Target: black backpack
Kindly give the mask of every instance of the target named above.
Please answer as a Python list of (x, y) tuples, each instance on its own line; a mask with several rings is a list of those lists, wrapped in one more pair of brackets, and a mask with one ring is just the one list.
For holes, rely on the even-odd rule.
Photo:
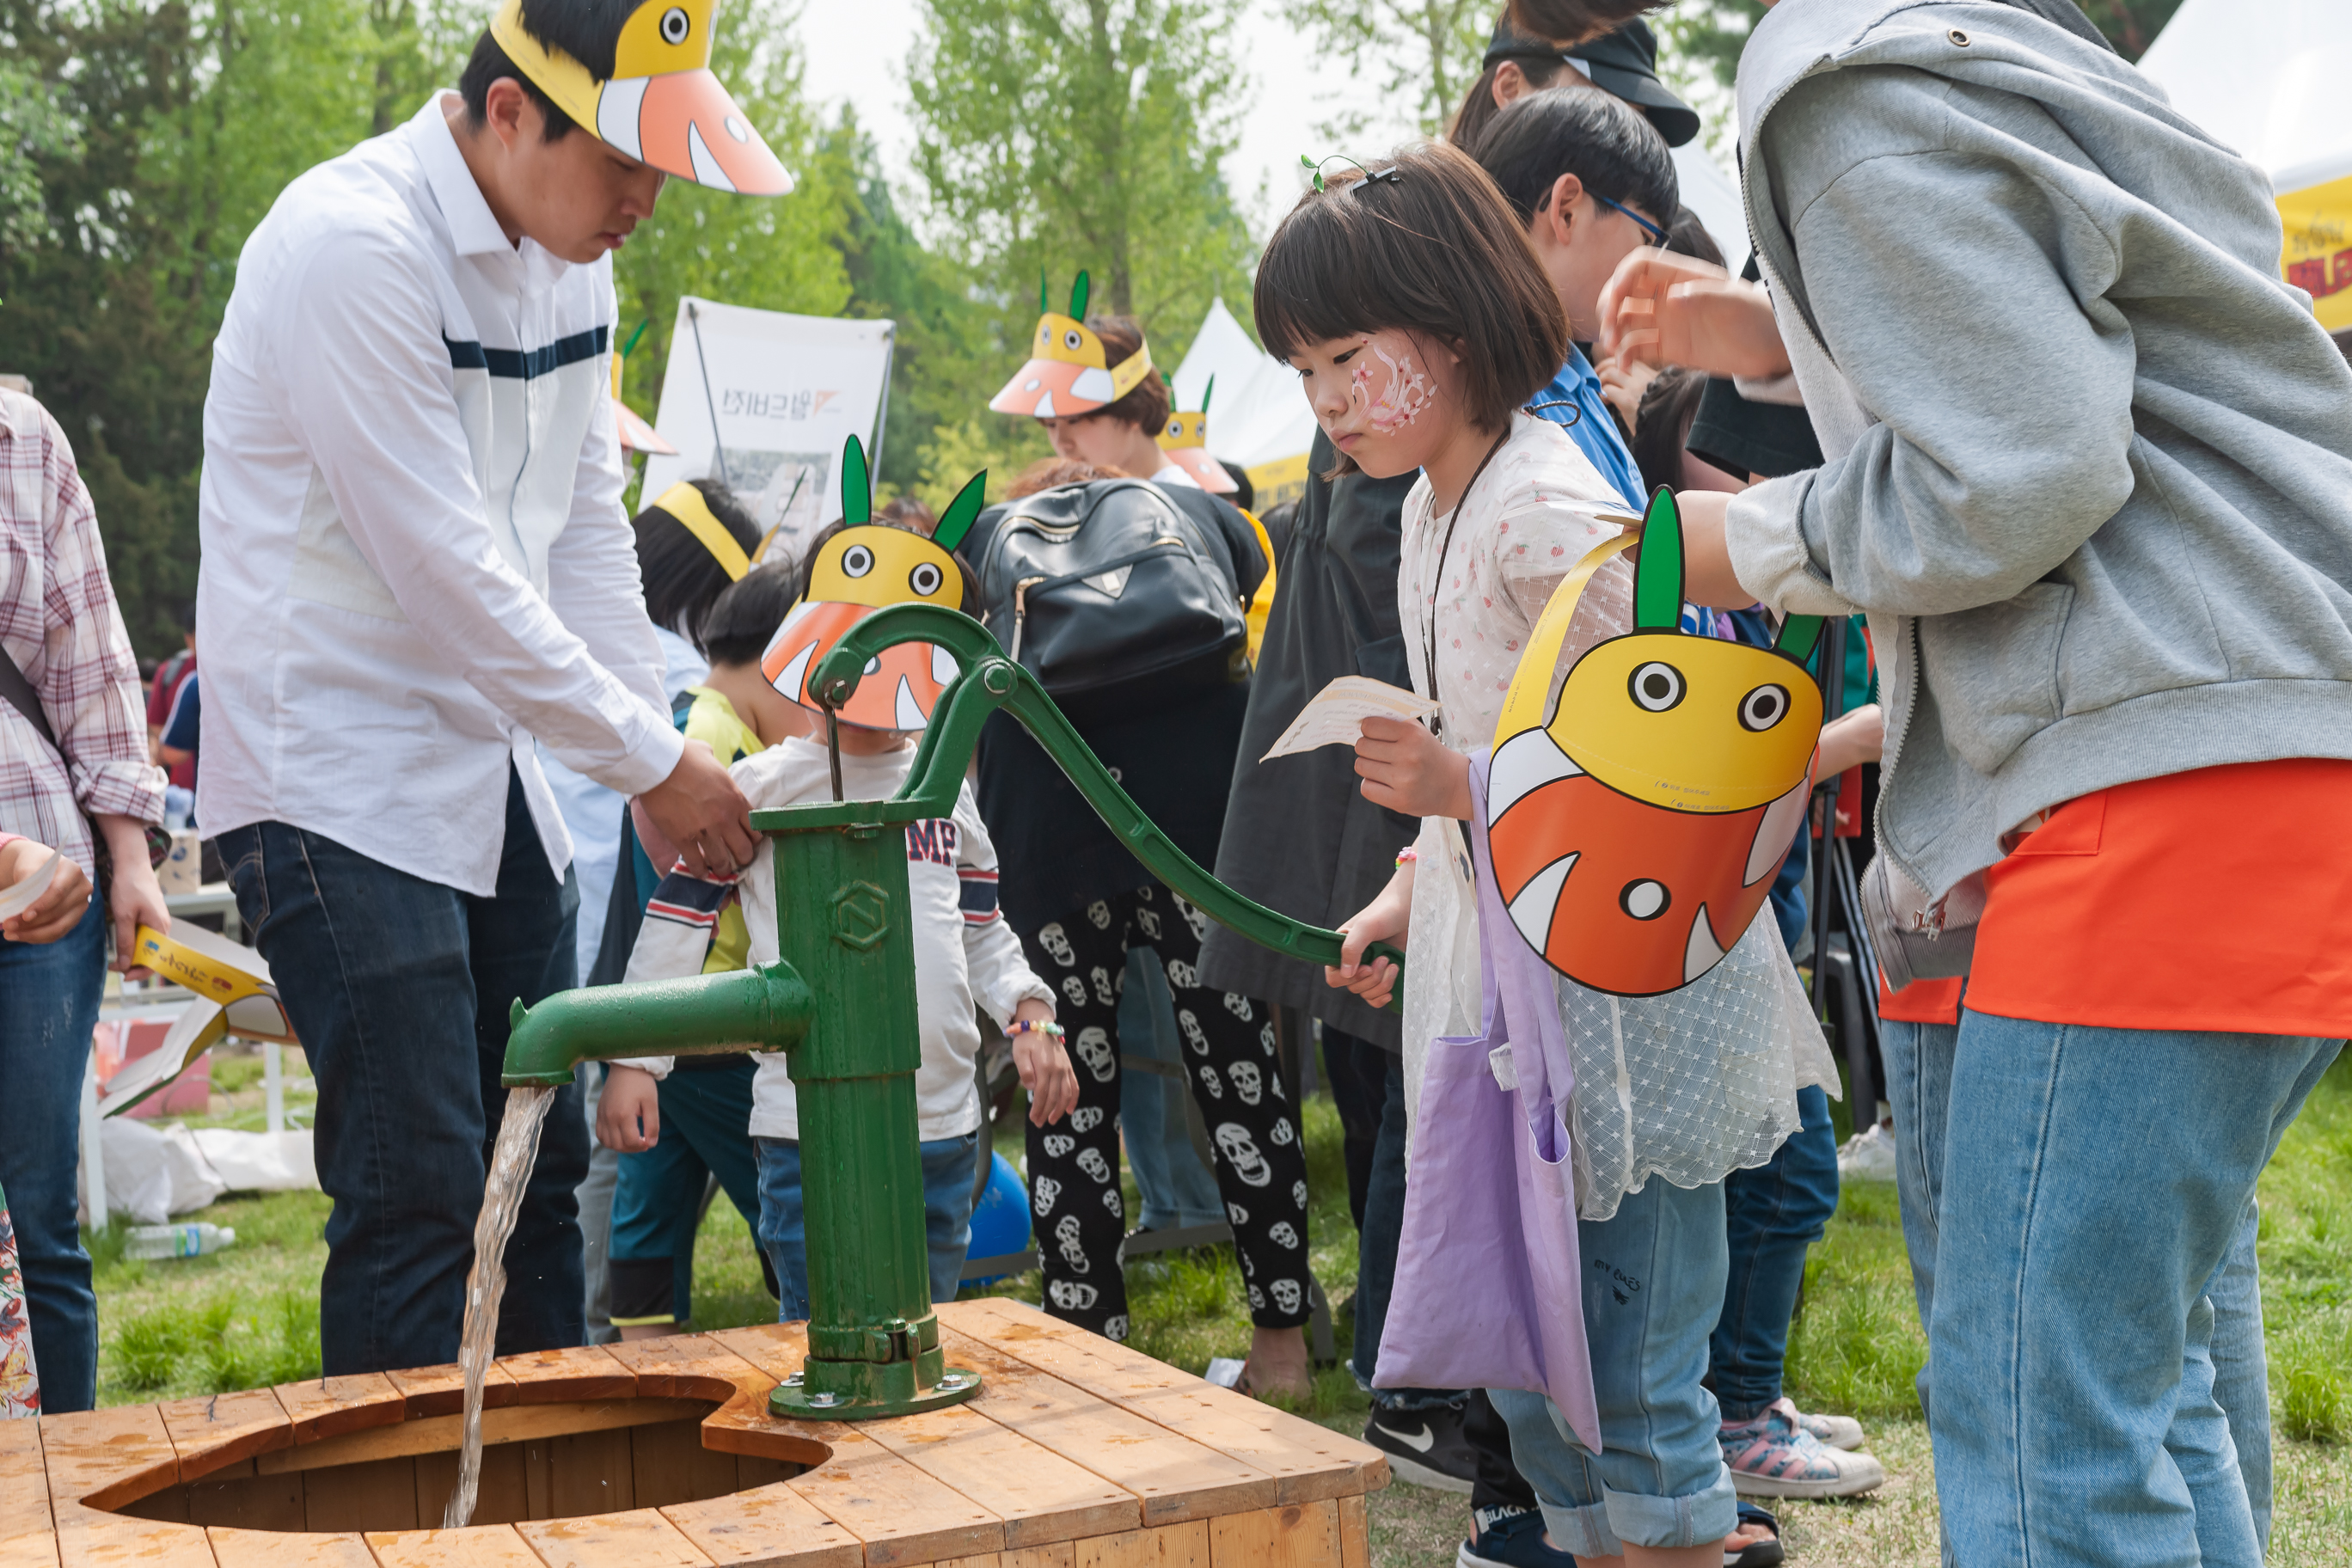
[(1246, 626), (1232, 540), (1150, 482), (1124, 478), (1062, 487), (991, 508), (979, 518), (961, 553), (971, 566), (982, 619), (1012, 658), (1034, 673), (1050, 694), (1073, 718), (1111, 712), (1233, 682), (1246, 674)]

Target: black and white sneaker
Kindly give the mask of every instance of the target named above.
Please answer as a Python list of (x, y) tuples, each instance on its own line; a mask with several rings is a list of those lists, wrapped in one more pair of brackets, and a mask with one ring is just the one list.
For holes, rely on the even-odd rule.
[(1364, 1441), (1380, 1449), (1388, 1458), (1396, 1479), (1409, 1483), (1465, 1495), (1470, 1493), (1476, 1468), (1476, 1454), (1463, 1436), (1463, 1410), (1457, 1405), (1444, 1405), (1405, 1412), (1374, 1411), (1364, 1431)]

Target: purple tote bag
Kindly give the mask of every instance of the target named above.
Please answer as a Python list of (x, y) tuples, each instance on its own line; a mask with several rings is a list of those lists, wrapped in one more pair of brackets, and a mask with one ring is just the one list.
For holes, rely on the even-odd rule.
[(1397, 1267), (1373, 1384), (1381, 1387), (1509, 1388), (1548, 1394), (1589, 1452), (1601, 1448), (1581, 1303), (1580, 1257), (1564, 1109), (1574, 1086), (1551, 972), (1520, 938), (1496, 897), (1484, 826), (1486, 760), (1473, 759), (1471, 834), (1476, 874), (1484, 1014), (1481, 1034), (1434, 1039), (1427, 1058), (1413, 1138)]

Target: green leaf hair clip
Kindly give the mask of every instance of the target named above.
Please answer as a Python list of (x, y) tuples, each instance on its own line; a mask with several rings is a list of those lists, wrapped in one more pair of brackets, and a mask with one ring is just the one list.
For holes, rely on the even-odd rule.
[(1322, 169), (1324, 165), (1335, 161), (1344, 162), (1354, 168), (1366, 184), (1386, 183), (1402, 184), (1402, 172), (1393, 166), (1374, 172), (1349, 155), (1334, 153), (1318, 162), (1302, 153), (1300, 164), (1312, 172), (1312, 187), (1317, 194), (1326, 194), (1328, 186)]

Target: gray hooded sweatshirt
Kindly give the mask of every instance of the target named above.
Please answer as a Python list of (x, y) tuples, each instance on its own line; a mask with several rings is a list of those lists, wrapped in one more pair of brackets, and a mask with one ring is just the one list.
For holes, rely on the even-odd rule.
[(1727, 545), (1739, 581), (1780, 611), (1867, 614), (1889, 697), (1875, 899), (1915, 931), (1969, 922), (2002, 835), (2045, 808), (2102, 787), (2216, 764), (2352, 753), (2352, 371), (2278, 270), (2282, 226), (2263, 173), (2173, 111), (2159, 89), (2114, 54), (2010, 5), (1927, 0), (1784, 0), (1757, 28), (1741, 59), (1738, 88), (1748, 220), (1784, 341), (1827, 460), (1821, 468), (1758, 485), (1732, 501)]

